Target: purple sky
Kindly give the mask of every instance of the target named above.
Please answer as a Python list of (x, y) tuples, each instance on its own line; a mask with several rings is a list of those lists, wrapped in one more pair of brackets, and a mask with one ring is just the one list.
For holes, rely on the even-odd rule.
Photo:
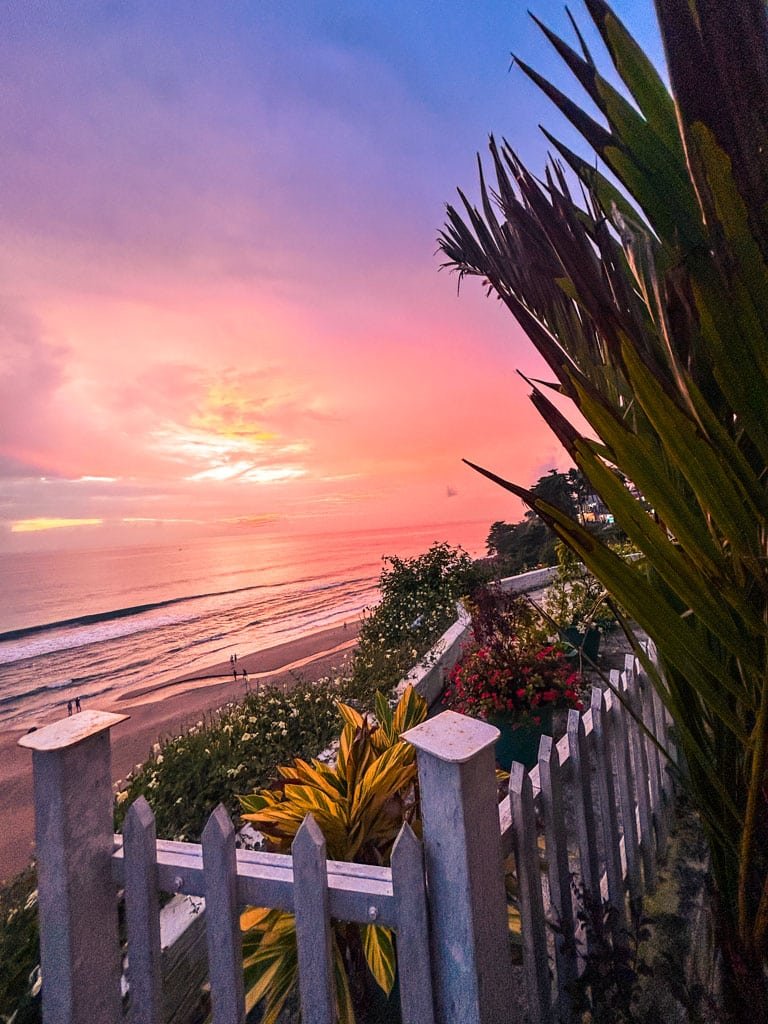
[[(0, 197), (0, 547), (35, 544), (39, 527), (86, 520), (86, 526), (56, 533), (121, 537), (139, 521), (225, 522), (239, 517), (335, 527), (518, 517), (520, 506), (460, 465), (463, 455), (527, 484), (565, 459), (529, 406), (517, 369), (536, 372), (539, 365), (514, 322), (470, 281), (457, 299), (455, 278), (437, 272), (436, 237), (457, 185), (475, 193), (475, 156), (490, 132), (507, 137), (534, 170), (542, 169), (547, 149), (536, 127), (542, 121), (573, 146), (576, 136), (509, 60), (513, 50), (586, 103), (526, 14), (515, 2), (156, 2), (6, 3), (0, 15), (0, 75), (2, 79)], [(620, 2), (615, 9), (659, 61), (660, 57), (650, 3)], [(542, 0), (531, 6), (548, 23), (572, 38), (562, 5)]]

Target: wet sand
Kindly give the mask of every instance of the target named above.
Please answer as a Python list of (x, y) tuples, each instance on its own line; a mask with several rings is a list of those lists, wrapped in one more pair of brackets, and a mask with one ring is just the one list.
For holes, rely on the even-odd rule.
[[(163, 738), (176, 735), (209, 712), (243, 696), (245, 689), (242, 672), (247, 670), (251, 690), (258, 685), (288, 687), (294, 685), (297, 677), (313, 681), (341, 667), (356, 641), (358, 623), (323, 630), (291, 642), (237, 657), (238, 680), (234, 679), (232, 666), (227, 662), (218, 663), (201, 672), (188, 674), (158, 686), (135, 688), (115, 698), (98, 701), (88, 707), (130, 715), (130, 719), (117, 726), (112, 733), (112, 781), (122, 780), (134, 766), (146, 760), (154, 743)], [(27, 865), (33, 850), (33, 826), (31, 752), (17, 746), (21, 731), (6, 731), (0, 734), (0, 880), (6, 880)]]

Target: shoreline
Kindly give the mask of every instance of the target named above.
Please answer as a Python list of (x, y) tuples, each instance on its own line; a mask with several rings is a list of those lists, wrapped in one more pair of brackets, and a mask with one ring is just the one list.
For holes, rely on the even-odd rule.
[[(122, 693), (118, 696), (97, 701), (98, 709), (130, 715), (112, 734), (112, 782), (123, 779), (134, 767), (147, 759), (154, 743), (178, 734), (206, 714), (246, 694), (241, 671), (246, 670), (250, 682), (288, 688), (300, 677), (311, 682), (340, 668), (356, 644), (360, 623), (354, 622), (318, 631), (297, 639), (239, 656), (237, 662), (240, 678), (235, 680), (232, 667), (228, 662), (217, 663), (197, 672), (185, 674), (163, 683)], [(6, 881), (27, 865), (32, 854), (33, 834), (32, 764), (29, 752), (16, 744), (27, 729), (0, 731), (0, 820), (4, 821), (0, 834), (0, 882)]]

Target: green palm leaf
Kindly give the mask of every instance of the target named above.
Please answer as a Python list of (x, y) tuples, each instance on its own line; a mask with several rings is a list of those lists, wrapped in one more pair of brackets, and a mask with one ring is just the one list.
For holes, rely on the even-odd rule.
[[(674, 717), (689, 769), (689, 785), (707, 827), (724, 953), (744, 1002), (738, 1013), (768, 1008), (762, 971), (768, 959), (768, 344), (768, 18), (763, 0), (728, 5), (706, 0), (656, 0), (673, 93), (604, 0), (585, 1), (629, 98), (600, 73), (580, 34), (575, 49), (544, 25), (539, 27), (604, 118), (603, 125), (526, 63), (517, 63), (580, 133), (604, 165), (603, 169), (546, 134), (587, 191), (585, 199), (574, 200), (565, 171), (553, 165), (540, 180), (505, 145), (489, 147), (496, 183), (491, 189), (481, 170), (478, 208), (461, 195), (463, 211), (451, 208), (439, 241), (448, 265), (463, 277), (476, 275), (504, 302), (550, 367), (559, 391), (586, 420), (597, 439), (583, 437), (536, 385), (531, 399), (644, 557), (641, 564), (629, 565), (559, 510), (487, 470), (479, 471), (528, 503), (576, 553), (655, 641), (665, 671), (658, 690)], [(645, 500), (641, 504), (624, 484), (630, 480)]]

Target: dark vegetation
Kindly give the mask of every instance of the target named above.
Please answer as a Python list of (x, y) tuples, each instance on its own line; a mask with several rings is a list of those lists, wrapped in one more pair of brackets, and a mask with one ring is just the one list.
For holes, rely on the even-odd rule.
[[(557, 565), (556, 543), (558, 538), (551, 528), (533, 511), (528, 510), (521, 521), (513, 524), (498, 520), (491, 527), (486, 543), (488, 554), (494, 557), (494, 574), (500, 576), (513, 575), (543, 566)], [(607, 520), (605, 506), (592, 492), (582, 473), (577, 470), (562, 473), (552, 470), (531, 486), (530, 492), (586, 525), (597, 535), (609, 541), (619, 540), (624, 534)]]
[(36, 1024), (40, 1019), (40, 1001), (39, 988), (36, 984), (39, 959), (39, 947), (37, 923), (36, 874), (31, 866), (22, 872), (7, 886), (0, 890), (0, 1020), (7, 1021), (13, 1016), (13, 1024)]

